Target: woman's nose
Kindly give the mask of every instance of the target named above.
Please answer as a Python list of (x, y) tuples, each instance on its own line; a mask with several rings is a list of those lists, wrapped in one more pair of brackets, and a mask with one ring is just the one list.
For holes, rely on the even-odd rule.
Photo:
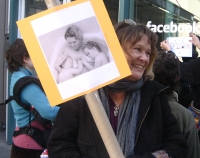
[(144, 61), (148, 60), (148, 56), (147, 56), (146, 52), (141, 52), (140, 55), (140, 59)]

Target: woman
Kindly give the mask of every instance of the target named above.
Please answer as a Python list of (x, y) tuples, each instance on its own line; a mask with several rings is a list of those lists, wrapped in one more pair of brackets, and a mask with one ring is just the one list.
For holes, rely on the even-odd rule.
[[(156, 57), (156, 51), (157, 36), (148, 28), (144, 25), (135, 24), (132, 20), (126, 20), (122, 22), (115, 24), (115, 30), (127, 61), (131, 70), (132, 74), (126, 78), (116, 82), (101, 89), (99, 89), (99, 95), (117, 138), (123, 153), (126, 158), (137, 158), (141, 157), (150, 158), (156, 157), (165, 158), (171, 157), (176, 158), (185, 157), (187, 154), (186, 143), (178, 128), (177, 122), (172, 114), (164, 92), (165, 87), (153, 81), (152, 65)], [(58, 114), (48, 144), (49, 157), (52, 158), (82, 158), (80, 157), (108, 158), (109, 156), (104, 145), (87, 105), (86, 101), (82, 96), (73, 100), (67, 102), (61, 105), (61, 109)]]
[[(7, 66), (9, 70), (12, 74), (11, 73), (10, 90), (10, 95), (13, 96), (13, 89), (15, 84), (19, 79), (23, 77), (32, 75), (31, 71), (34, 70), (34, 67), (27, 50), (23, 40), (21, 39), (17, 39), (10, 47), (6, 52), (5, 57), (7, 62)], [(54, 121), (58, 111), (60, 107), (51, 107), (44, 92), (35, 84), (30, 84), (23, 88), (20, 96), (22, 103), (29, 104), (35, 108), (43, 118)], [(39, 158), (44, 149), (44, 148), (37, 143), (34, 139), (27, 134), (22, 133), (16, 136), (13, 136), (13, 143), (11, 153), (11, 158)], [(14, 112), (14, 116), (16, 121), (16, 127), (15, 132), (30, 126), (34, 128), (37, 128), (43, 131), (46, 130), (44, 126), (38, 122), (34, 120), (34, 116), (28, 111), (22, 108), (16, 101), (12, 101), (11, 104)]]
[[(66, 31), (64, 36), (68, 44), (68, 45), (64, 50), (64, 51), (59, 54), (56, 59), (55, 64), (54, 66), (58, 73), (60, 73), (61, 72), (66, 60), (68, 56), (72, 58), (72, 66), (73, 68), (77, 68), (78, 66), (78, 64), (76, 60), (75, 60), (77, 56), (85, 56), (81, 49), (83, 44), (83, 34), (80, 28), (74, 25), (70, 25), (72, 26), (68, 27)], [(78, 73), (81, 74), (82, 72)]]

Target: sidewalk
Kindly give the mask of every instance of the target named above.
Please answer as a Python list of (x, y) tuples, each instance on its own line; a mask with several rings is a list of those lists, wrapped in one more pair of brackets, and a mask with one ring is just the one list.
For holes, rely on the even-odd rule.
[(8, 145), (6, 142), (6, 132), (4, 131), (5, 132), (0, 132), (0, 158), (10, 158), (11, 145)]

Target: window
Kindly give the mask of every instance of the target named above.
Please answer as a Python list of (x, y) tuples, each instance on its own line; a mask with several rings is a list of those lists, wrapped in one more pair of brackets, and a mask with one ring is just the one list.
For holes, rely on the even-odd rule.
[(26, 5), (25, 12), (25, 17), (28, 17), (29, 16), (37, 13), (47, 9), (46, 5), (44, 0), (26, 0), (26, 4), (24, 5)]
[[(26, 6), (25, 17), (27, 17), (31, 15), (35, 14), (39, 12), (47, 9), (46, 5), (44, 0), (26, 0)], [(105, 5), (107, 10), (108, 10), (108, 13), (113, 24), (117, 22), (118, 18), (118, 11), (119, 5), (119, 1), (113, 0), (104, 0)], [(63, 0), (60, 0), (61, 4), (63, 3)], [(73, 1), (75, 0), (71, 0)]]
[[(188, 23), (192, 25), (193, 19), (193, 15), (189, 12), (183, 9), (169, 1), (163, 0), (156, 0), (158, 1), (152, 0), (135, 0), (134, 5), (131, 9), (133, 9), (133, 19), (138, 23), (147, 24), (148, 21), (151, 21), (151, 25), (153, 24), (157, 26), (161, 24), (161, 25), (170, 24), (170, 22), (173, 22), (173, 24), (178, 25), (180, 25)], [(165, 33), (161, 32), (163, 33), (157, 33), (158, 37), (158, 49), (159, 47), (159, 43), (168, 37), (171, 37), (188, 36), (188, 33), (184, 34), (184, 35), (177, 32), (175, 33)]]

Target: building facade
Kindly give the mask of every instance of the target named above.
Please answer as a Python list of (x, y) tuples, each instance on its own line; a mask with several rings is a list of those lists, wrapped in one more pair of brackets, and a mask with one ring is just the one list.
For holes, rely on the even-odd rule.
[[(7, 47), (8, 49), (8, 41), (9, 35), (8, 37), (9, 32), (8, 27), (9, 29), (8, 22), (8, 4), (9, 6), (8, 1), (4, 0), (1, 0), (0, 3), (0, 82), (1, 80), (0, 85), (0, 103), (3, 103), (7, 93), (4, 92), (6, 92), (7, 82), (7, 73), (5, 67), (4, 56), (4, 52)], [(6, 121), (6, 107), (7, 106), (3, 105), (1, 106), (0, 107), (0, 131), (4, 129)]]
[[(174, 25), (178, 26), (183, 25), (194, 25), (198, 26), (200, 19), (200, 0), (103, 0), (106, 7), (111, 20), (113, 24), (119, 21), (126, 19), (133, 19), (136, 23), (140, 23), (158, 26), (156, 33), (158, 36), (158, 46), (159, 48), (159, 43), (168, 37), (175, 37), (188, 36), (189, 33), (187, 32), (170, 31), (166, 32), (163, 31), (164, 25)], [(37, 13), (47, 9), (46, 5), (44, 0), (12, 0), (8, 1), (10, 5), (6, 5), (6, 0), (0, 2), (6, 7), (4, 8), (0, 3), (1, 8), (2, 6), (0, 17), (1, 19), (6, 12), (5, 8), (9, 8), (9, 36), (5, 32), (5, 28), (3, 29), (1, 25), (3, 23), (0, 23), (0, 33), (4, 32), (5, 33), (0, 35), (4, 40), (0, 42), (0, 49), (5, 49), (1, 51), (4, 52), (6, 48), (6, 40), (11, 43), (18, 37), (20, 37), (16, 24), (16, 21)], [(14, 129), (15, 123), (12, 110), (9, 105), (2, 110), (0, 108), (0, 120), (1, 116), (6, 117), (6, 121), (7, 131), (7, 143), (10, 144), (12, 143), (12, 134)], [(2, 56), (0, 59), (0, 69), (1, 77), (3, 76), (2, 82), (0, 83), (3, 88), (5, 84), (9, 86), (9, 72), (7, 76), (5, 69), (5, 64)], [(2, 101), (6, 98), (3, 94), (9, 94), (6, 88), (0, 89), (1, 99)], [(194, 33), (200, 35), (200, 30), (196, 29)], [(61, 3), (65, 3), (70, 2), (70, 0), (62, 0)], [(6, 112), (6, 116), (1, 114), (5, 114)], [(1, 53), (0, 55), (4, 55)], [(6, 80), (6, 84), (4, 83)]]

